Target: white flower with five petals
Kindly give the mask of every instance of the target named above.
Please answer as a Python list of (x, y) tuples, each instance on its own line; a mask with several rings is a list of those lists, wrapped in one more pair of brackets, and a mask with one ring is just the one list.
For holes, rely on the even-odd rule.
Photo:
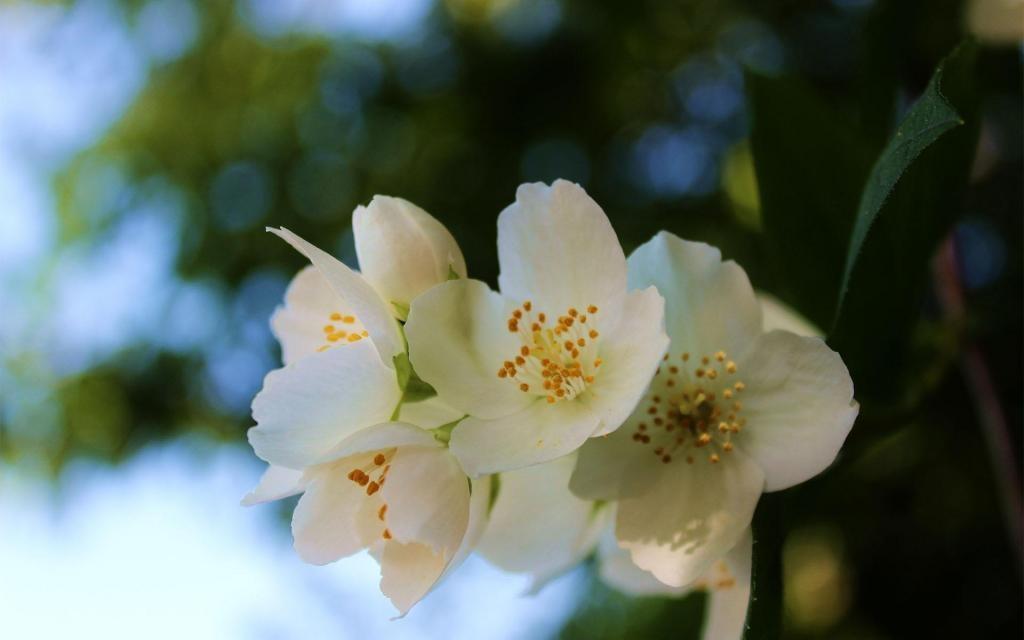
[(471, 476), (519, 468), (558, 458), (578, 448), (587, 438), (613, 432), (631, 412), (642, 395), (668, 343), (663, 326), (664, 301), (654, 288), (628, 291), (625, 257), (604, 211), (577, 185), (559, 180), (552, 185), (526, 184), (517, 189), (516, 201), (498, 216), (499, 294), (476, 280), (457, 280), (438, 285), (413, 301), (406, 328), (412, 362), (418, 375), (434, 387), (450, 405), (468, 415), (452, 432), (451, 448)]
[(575, 494), (589, 499), (617, 500), (615, 535), (619, 545), (629, 551), (633, 562), (668, 586), (682, 587), (696, 580), (740, 541), (749, 525), (760, 493), (787, 488), (817, 475), (834, 460), (858, 413), (851, 378), (840, 357), (819, 338), (798, 336), (783, 330), (764, 331), (761, 307), (743, 270), (733, 262), (723, 262), (717, 249), (701, 243), (687, 242), (663, 231), (631, 255), (629, 261), (631, 286), (656, 285), (666, 299), (666, 323), (672, 343), (644, 399), (622, 429), (603, 439), (594, 439), (582, 447), (570, 485)]

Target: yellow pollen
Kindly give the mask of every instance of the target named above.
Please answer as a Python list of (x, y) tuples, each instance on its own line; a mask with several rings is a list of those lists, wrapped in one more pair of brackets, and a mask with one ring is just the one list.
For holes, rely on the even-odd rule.
[(329, 318), (333, 321), (341, 321), (343, 317), (340, 313), (336, 312), (330, 314)]
[(596, 314), (598, 311), (598, 307), (593, 305), (591, 305), (587, 307), (587, 309), (588, 313), (592, 314)]
[(741, 432), (746, 420), (738, 415), (743, 407), (733, 396), (744, 388), (743, 382), (727, 383), (720, 379), (738, 369), (725, 351), (713, 351), (710, 355), (699, 357), (694, 365), (682, 364), (690, 361), (689, 352), (679, 354), (678, 366), (671, 364), (659, 367), (651, 384), (651, 390), (632, 419), (632, 440), (642, 446), (650, 444), (652, 452), (663, 465), (676, 460), (685, 460), (692, 465), (697, 457), (692, 450), (706, 448), (705, 460), (712, 465), (719, 463), (722, 457), (735, 450), (734, 436)]
[(378, 511), (378, 517), (382, 522), (385, 518), (388, 504), (383, 504)]
[(362, 336), (358, 334), (353, 333), (348, 335), (346, 339), (350, 342), (356, 342), (362, 339)]
[(370, 496), (377, 492), (381, 486), (376, 482), (371, 480), (366, 487), (366, 495)]
[(379, 466), (384, 464), (386, 460), (386, 456), (382, 453), (377, 453), (374, 458), (374, 464)]
[(532, 302), (528, 300), (522, 304), (524, 310), (528, 312), (532, 310)]
[(390, 529), (385, 529), (382, 534), (382, 538), (386, 540), (388, 540), (392, 539), (392, 535), (389, 530)]
[(351, 315), (347, 315), (342, 318), (342, 322), (346, 324), (351, 324), (355, 322), (355, 317)]
[(526, 383), (521, 383), (519, 387), (521, 391), (526, 392), (530, 391), (529, 390), (529, 385)]
[(336, 330), (335, 329), (334, 325), (328, 324), (323, 327), (323, 332), (328, 334), (332, 333)]

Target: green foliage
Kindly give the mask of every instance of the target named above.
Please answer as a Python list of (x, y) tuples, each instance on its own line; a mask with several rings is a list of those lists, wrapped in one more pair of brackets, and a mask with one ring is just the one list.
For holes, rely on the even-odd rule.
[(978, 135), (978, 100), (974, 85), (976, 50), (972, 43), (963, 44), (940, 64), (926, 90), (909, 111), (873, 169), (862, 196), (846, 257), (835, 322), (829, 342), (845, 357), (858, 385), (859, 394), (891, 401), (899, 387), (893, 384), (893, 363), (903, 361), (909, 352), (911, 332), (920, 316), (922, 302), (929, 283), (930, 259), (963, 209), (964, 196)]

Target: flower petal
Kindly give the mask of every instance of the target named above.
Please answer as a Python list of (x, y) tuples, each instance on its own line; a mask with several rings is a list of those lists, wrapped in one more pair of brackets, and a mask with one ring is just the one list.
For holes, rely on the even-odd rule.
[(606, 584), (627, 595), (635, 597), (664, 596), (668, 597), (684, 595), (692, 590), (691, 586), (671, 587), (659, 581), (653, 574), (638, 567), (633, 561), (629, 552), (619, 546), (611, 529), (609, 529), (606, 535), (601, 538), (599, 549), (599, 575)]
[(241, 502), (242, 506), (248, 506), (276, 500), (291, 496), (303, 492), (304, 484), (302, 480), (303, 472), (279, 466), (269, 465), (262, 475), (258, 485), (244, 497)]
[(383, 552), (380, 558), (381, 574), (380, 588), (383, 593), (399, 611), (400, 617), (404, 615), (432, 589), (442, 575), (446, 565), (445, 557), (428, 546), (416, 543), (402, 543), (391, 541), (384, 545)]
[(462, 278), (466, 278), (466, 266), (461, 250), (449, 231), (439, 221), (417, 206), (400, 198), (376, 195), (367, 207), (360, 206), (354, 211), (352, 223), (358, 260), (363, 275), (384, 299), (406, 309), (412, 300), (425, 290), (448, 280), (451, 269)]
[(743, 411), (748, 423), (736, 443), (756, 460), (765, 472), (767, 492), (784, 489), (814, 477), (834, 461), (856, 418), (859, 408), (853, 397), (853, 383), (841, 357), (818, 338), (801, 337), (784, 331), (774, 331), (761, 337), (749, 358), (740, 364), (741, 375), (746, 386), (743, 397)]
[(273, 464), (298, 469), (325, 461), (329, 452), (346, 437), (358, 430), (388, 420), (399, 400), (400, 393), (394, 371), (383, 364), (374, 347), (367, 342), (358, 342), (341, 349), (333, 349), (304, 358), (268, 374), (263, 387), (253, 401), (253, 417), (258, 425), (248, 431), (249, 442), (259, 457)]
[(497, 498), (491, 509), (490, 520), (478, 549), (485, 559), (506, 571), (532, 574), (535, 583), (539, 584), (573, 567), (589, 554), (596, 542), (595, 522), (604, 523), (593, 502), (579, 499), (567, 490), (567, 484), (575, 463), (575, 455), (569, 455), (549, 462), (501, 474)]
[(667, 332), (671, 339), (670, 353), (677, 355), (686, 352), (699, 356), (723, 350), (735, 358), (743, 354), (762, 331), (761, 310), (745, 272), (732, 261), (722, 262), (719, 250), (706, 244), (687, 241), (667, 232), (661, 232), (633, 252), (628, 260), (630, 289), (655, 285), (666, 300), (665, 319)]
[(325, 455), (324, 460), (335, 460), (362, 453), (377, 452), (386, 449), (401, 447), (417, 447), (442, 448), (441, 443), (436, 440), (430, 432), (414, 425), (398, 422), (385, 422), (358, 430), (347, 437)]
[(749, 528), (731, 551), (704, 576), (703, 580), (709, 593), (708, 603), (705, 612), (705, 618), (701, 636), (703, 640), (740, 640), (744, 633), (751, 592), (752, 562), (752, 540)]
[(773, 296), (763, 292), (757, 292), (757, 296), (762, 308), (764, 331), (785, 330), (798, 335), (813, 337), (824, 337), (823, 331), (793, 309)]
[(625, 257), (614, 230), (605, 214), (580, 186), (563, 180), (557, 180), (550, 187), (541, 183), (522, 184), (516, 192), (516, 201), (501, 213), (498, 220), (499, 283), (502, 294), (519, 303), (529, 299), (540, 310), (552, 315), (563, 314), (570, 307), (582, 309), (595, 304), (601, 312), (594, 319), (600, 329), (607, 330), (617, 324), (626, 291), (626, 274)]
[(417, 426), (424, 429), (434, 429), (462, 418), (466, 414), (449, 406), (436, 396), (422, 401), (407, 403), (403, 403), (400, 408), (399, 421)]
[(523, 409), (534, 397), (520, 392), (515, 385), (497, 377), (497, 372), (505, 360), (519, 352), (519, 337), (507, 331), (507, 320), (514, 306), (478, 280), (456, 280), (435, 287), (414, 300), (405, 329), (409, 344), (411, 361), (417, 374), (436, 389), (440, 397), (457, 410), (482, 418), (499, 418)]
[(635, 563), (667, 585), (678, 587), (696, 580), (718, 559), (736, 544), (749, 524), (764, 484), (764, 476), (755, 462), (735, 449), (715, 465), (700, 460), (690, 465), (678, 460), (671, 464), (671, 470), (644, 495), (619, 501), (616, 522), (616, 536), (621, 546), (628, 549)]
[(625, 312), (617, 328), (600, 342), (600, 355), (603, 362), (602, 367), (594, 382), (586, 391), (603, 415), (601, 427), (595, 436), (607, 434), (617, 429), (631, 414), (647, 388), (669, 344), (669, 340), (664, 328), (664, 299), (653, 286), (643, 290), (629, 292), (626, 298)]
[(275, 229), (267, 230), (282, 238), (310, 260), (314, 267), (318, 269), (332, 288), (351, 308), (368, 333), (370, 338), (380, 353), (382, 360), (390, 366), (394, 356), (404, 351), (404, 344), (399, 326), (392, 313), (391, 305), (386, 302), (361, 275), (355, 272), (338, 260), (285, 228)]
[(600, 417), (582, 401), (570, 400), (550, 404), (539, 398), (523, 411), (505, 417), (489, 420), (469, 416), (458, 424), (452, 432), (450, 447), (470, 477), (522, 468), (561, 457), (577, 449), (598, 428)]
[(404, 447), (398, 449), (391, 461), (386, 481), (381, 490), (382, 498), (388, 506), (386, 520), (388, 528), (396, 541), (404, 543), (415, 542), (427, 545), (448, 557), (452, 556), (460, 544), (468, 524), (470, 492), (468, 479), (448, 449), (437, 447)]
[[(292, 528), (295, 550), (305, 562), (320, 565), (326, 564), (359, 551), (365, 546), (365, 534), (359, 520), (365, 519), (363, 507), (367, 497), (363, 488), (346, 477), (346, 464), (321, 466), (307, 475), (307, 487), (293, 513)], [(354, 461), (351, 466), (359, 466), (359, 461)]]
[(662, 481), (661, 477), (668, 469), (664, 464), (656, 464), (649, 448), (638, 446), (633, 440), (633, 429), (622, 428), (608, 435), (592, 438), (586, 441), (579, 450), (575, 469), (569, 483), (570, 490), (579, 497), (591, 500), (612, 500), (638, 496), (647, 492), (652, 485)]
[[(331, 315), (351, 316), (354, 312), (334, 291), (323, 276), (315, 267), (306, 266), (293, 278), (285, 294), (284, 304), (278, 307), (271, 319), (271, 328), (281, 345), (284, 364), (288, 364), (322, 350), (325, 345), (331, 345), (324, 330), (325, 326), (332, 324)], [(358, 335), (363, 329), (362, 324), (357, 321), (339, 328)], [(336, 340), (338, 346), (350, 344), (345, 340)]]

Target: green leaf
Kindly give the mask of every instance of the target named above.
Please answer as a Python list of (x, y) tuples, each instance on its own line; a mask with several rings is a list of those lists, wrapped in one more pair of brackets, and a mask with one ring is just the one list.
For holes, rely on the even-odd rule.
[(417, 376), (406, 351), (397, 355), (393, 359), (399, 386), (403, 393), (401, 403), (418, 402), (436, 396), (436, 390), (430, 385)]
[(393, 361), (396, 372), (399, 388), (403, 391), (406, 389), (411, 378), (413, 369), (407, 353), (405, 351), (394, 356)]
[(868, 174), (874, 153), (856, 127), (797, 80), (747, 74), (746, 83), (752, 121), (751, 142), (767, 249), (780, 284), (774, 292), (820, 326), (831, 326), (845, 255), (861, 189)]
[(883, 401), (897, 400), (902, 385), (892, 378), (895, 364), (906, 358), (930, 278), (930, 259), (960, 213), (978, 135), (978, 103), (974, 86), (976, 49), (972, 41), (960, 46), (939, 65), (923, 95), (912, 106), (876, 162), (863, 191), (846, 254), (829, 344), (844, 355), (861, 397), (868, 395)]

